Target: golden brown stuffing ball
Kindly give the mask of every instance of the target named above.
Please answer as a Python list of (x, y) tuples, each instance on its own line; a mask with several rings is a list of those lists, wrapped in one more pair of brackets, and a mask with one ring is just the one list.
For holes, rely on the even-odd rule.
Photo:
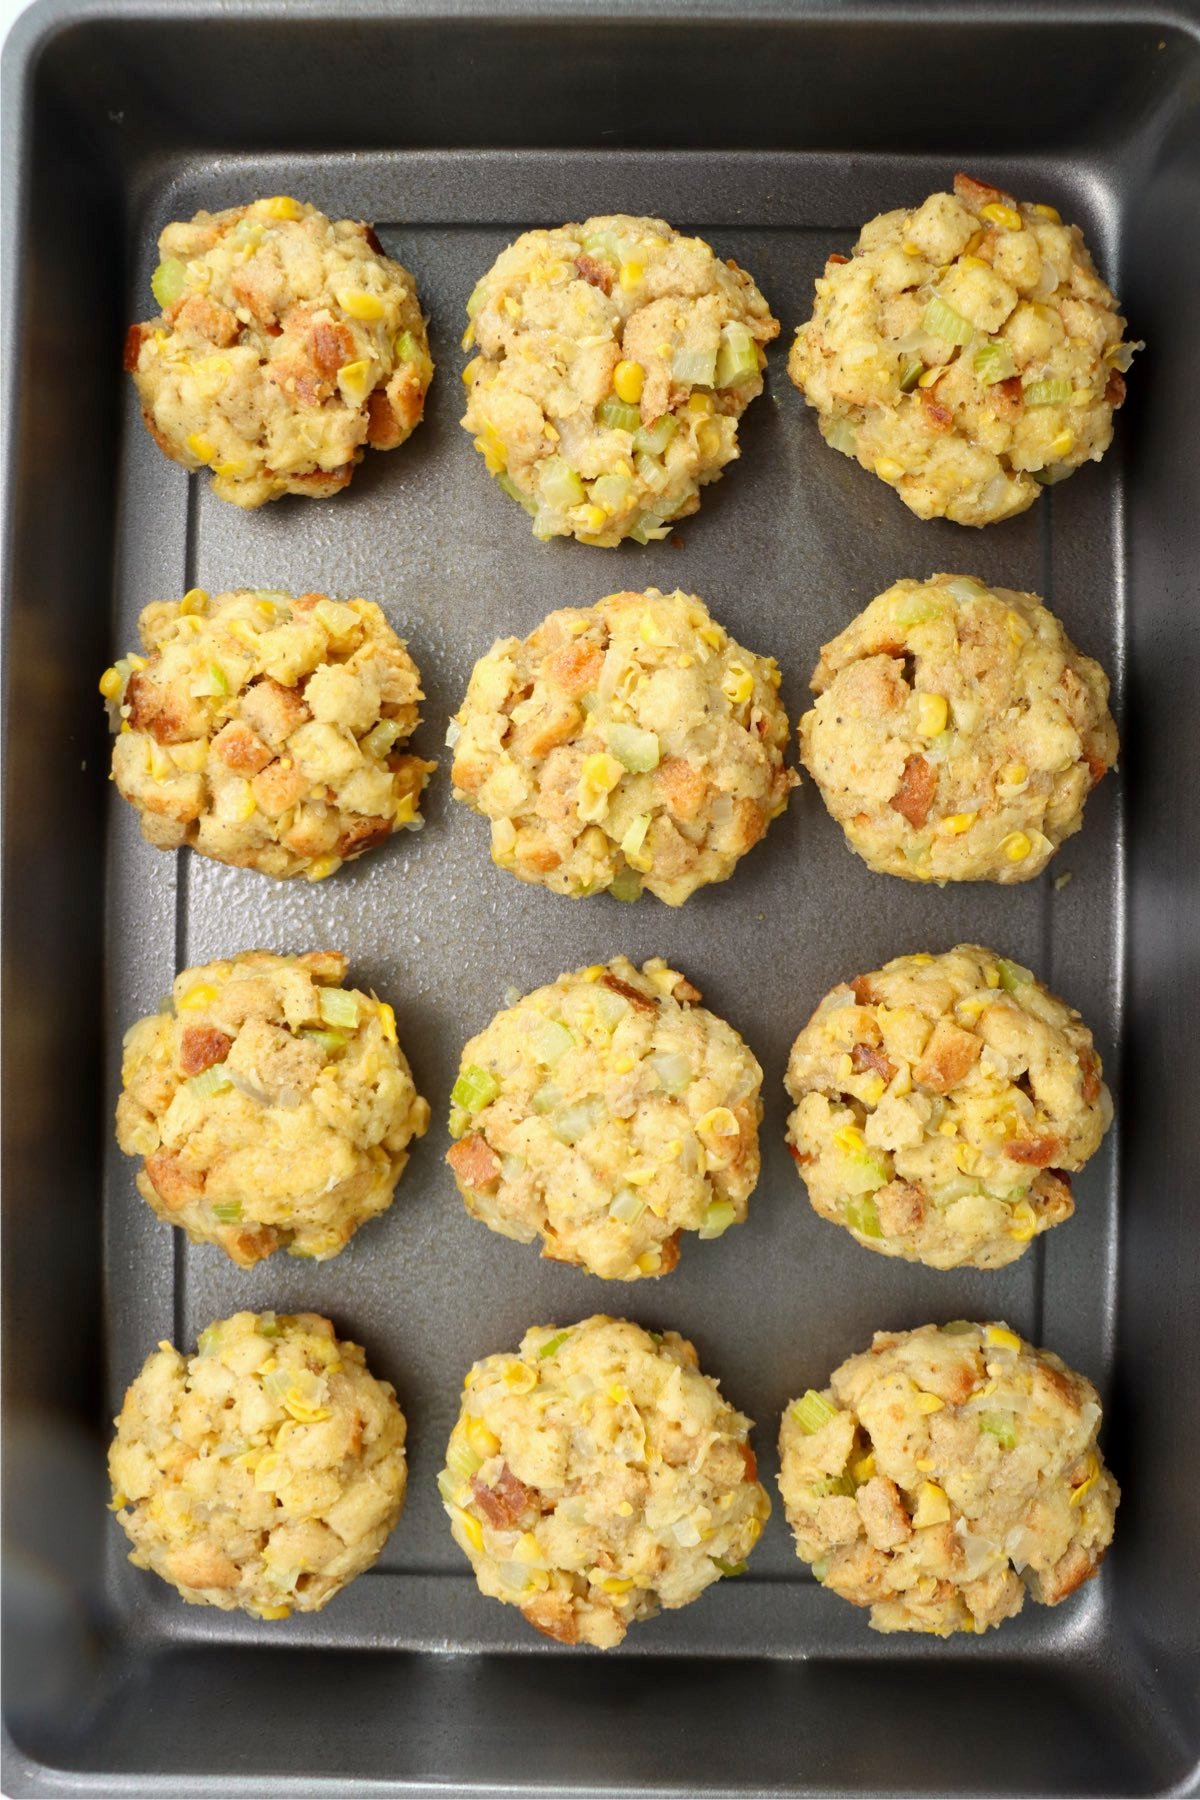
[(498, 483), (531, 514), (536, 537), (573, 536), (581, 542), (610, 547), (627, 538), (643, 543), (668, 536), (673, 522), (698, 510), (701, 489), (738, 456), (737, 420), (763, 387), (764, 347), (781, 329), (750, 276), (733, 262), (722, 261), (703, 239), (682, 236), (660, 219), (613, 215), (524, 234), (504, 251), (470, 296), (465, 347), (477, 340), (479, 351), (464, 371), (469, 403), (462, 422)]
[(240, 1312), (201, 1331), (197, 1353), (188, 1359), (165, 1341), (152, 1353), (126, 1394), (108, 1459), (114, 1510), (133, 1547), (128, 1560), (171, 1584), (186, 1601), (271, 1619), (318, 1610), (377, 1559), (403, 1508), (406, 1487), (405, 1420), (390, 1384), (371, 1375), (360, 1346), (337, 1339), (331, 1321), (318, 1315)]
[(1081, 828), (1085, 798), (1118, 758), (1117, 730), (1108, 708), (1109, 681), (1098, 663), (1075, 649), (1058, 620), (1034, 594), (987, 586), (971, 577), (938, 575), (924, 582), (901, 580), (877, 598), (834, 640), (825, 646), (811, 684), (819, 698), (799, 723), (801, 757), (851, 846), (873, 870), (919, 881), (988, 880), (1008, 885), (1037, 877), (1064, 840)]
[(400, 264), (385, 256), (371, 226), (351, 220), (332, 221), (312, 206), (282, 195), (168, 225), (158, 239), (161, 259), (150, 284), (162, 315), (128, 330), (124, 363), (135, 379), (147, 428), (163, 453), (189, 470), (211, 469), (213, 492), (236, 505), (251, 509), (287, 493), (322, 499), (347, 486), (366, 446), (387, 451), (404, 442), (420, 420), (433, 368), (414, 280)]
[(579, 1265), (604, 1278), (629, 1280), (665, 1274), (675, 1267), (684, 1230), (712, 1240), (743, 1220), (758, 1177), (761, 1068), (735, 1029), (698, 1004), (701, 995), (683, 976), (656, 957), (639, 970), (623, 955), (559, 978), (508, 1006), (466, 1045), (452, 1096), (450, 1165), (468, 1210), (501, 1234), (526, 1243), (541, 1235), (545, 1257)]
[(905, 955), (830, 991), (793, 1044), (785, 1084), (795, 1107), (788, 1121), (788, 1142), (815, 1211), (845, 1228), (866, 1248), (939, 1267), (999, 1268), (1022, 1255), (1033, 1237), (1072, 1216), (1070, 1177), (1095, 1153), (1112, 1119), (1112, 1104), (1090, 1033), (1076, 1012), (1038, 983), (1027, 968), (976, 945), (961, 945), (945, 955)]
[(492, 860), (521, 878), (576, 897), (607, 889), (619, 900), (636, 900), (644, 890), (675, 907), (705, 884), (725, 880), (784, 808), (797, 776), (784, 765), (789, 726), (777, 693), (780, 679), (776, 663), (737, 644), (696, 596), (650, 590), (612, 594), (591, 607), (556, 610), (526, 640), (502, 639), (476, 665), (462, 706), (449, 729), (455, 797), (491, 820)]
[(1078, 227), (1064, 225), (1054, 207), (1022, 202), (965, 174), (957, 175), (953, 193), (934, 193), (918, 209), (886, 212), (864, 226), (850, 258), (832, 254), (817, 284), (813, 316), (797, 330), (788, 372), (815, 411), (825, 441), (886, 481), (914, 513), (978, 527), (1031, 507), (1044, 487), (1103, 457), (1113, 437), (1113, 415), (1125, 396), (1124, 374), (1140, 344), (1126, 342), (1116, 299), (1099, 277)]
[(321, 1261), (339, 1253), (361, 1224), (387, 1210), (408, 1160), (409, 1144), (428, 1128), (429, 1105), (416, 1091), (390, 1006), (357, 989), (346, 989), (347, 959), (338, 952), (312, 952), (299, 957), (249, 951), (229, 960), (183, 971), (176, 977), (168, 1008), (134, 1024), (125, 1036), (116, 1136), (123, 1152), (144, 1158), (137, 1187), (158, 1217), (185, 1230), (192, 1242), (216, 1244), (244, 1268), (279, 1250)]
[(780, 1434), (780, 1488), (799, 1555), (825, 1587), (855, 1605), (870, 1608), (870, 1625), (879, 1632), (979, 1633), (1020, 1612), (1027, 1591), (1036, 1602), (1055, 1606), (1096, 1574), (1112, 1537), (1120, 1492), (1096, 1444), (1102, 1411), (1093, 1385), (1048, 1351), (1036, 1349), (1003, 1325), (957, 1322), (899, 1333), (877, 1332), (870, 1350), (845, 1360), (822, 1393), (810, 1389), (784, 1412)]
[(237, 590), (213, 596), (197, 588), (177, 602), (155, 601), (142, 612), (138, 626), (146, 656), (130, 653), (105, 672), (100, 682), (114, 731), (113, 776), (119, 791), (137, 810), (145, 839), (163, 850), (188, 845), (214, 860), (276, 876), (321, 880), (401, 829), (420, 830), (419, 797), (433, 767), (404, 749), (419, 720), (420, 678), (414, 662), (376, 604), (359, 598), (343, 604), (316, 592), (294, 597), (280, 590)]
[(771, 1510), (749, 1442), (751, 1421), (722, 1399), (716, 1379), (701, 1373), (694, 1345), (674, 1332), (652, 1333), (630, 1323), (598, 1315), (563, 1329), (550, 1325), (529, 1329), (516, 1356), (490, 1355), (471, 1368), (438, 1483), (455, 1539), (473, 1566), (480, 1591), (518, 1608), (534, 1628), (562, 1643), (611, 1648), (622, 1641), (630, 1624), (688, 1604), (722, 1576), (739, 1574)]

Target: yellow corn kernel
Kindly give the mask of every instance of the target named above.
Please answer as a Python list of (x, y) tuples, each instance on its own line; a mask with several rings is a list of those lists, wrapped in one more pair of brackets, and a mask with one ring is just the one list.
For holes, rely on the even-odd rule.
[(605, 793), (611, 792), (617, 785), (625, 773), (624, 765), (616, 758), (605, 752), (597, 752), (585, 758), (581, 773), (581, 784)]
[(527, 1531), (520, 1534), (513, 1549), (513, 1559), (529, 1564), (541, 1562), (541, 1551), (535, 1535)]
[(275, 1477), (284, 1465), (283, 1456), (273, 1452), (259, 1458), (253, 1471), (255, 1490), (261, 1492), (274, 1492)]
[(961, 1172), (968, 1175), (974, 1172), (979, 1160), (979, 1151), (972, 1145), (965, 1143), (960, 1143), (955, 1150), (955, 1162)]
[(920, 256), (922, 253), (920, 246), (912, 240), (905, 240), (901, 246), (903, 253), (911, 257)]
[(270, 1621), (281, 1620), (290, 1617), (292, 1609), (290, 1605), (286, 1603), (270, 1606), (263, 1606), (258, 1609), (258, 1617), (263, 1620)]
[(661, 1253), (655, 1248), (638, 1257), (636, 1265), (642, 1274), (649, 1275), (657, 1273), (661, 1265)]
[(307, 880), (314, 882), (324, 880), (334, 873), (340, 865), (340, 858), (332, 855), (328, 855), (315, 859), (306, 872)]
[(471, 1514), (459, 1507), (453, 1507), (452, 1516), (461, 1528), (473, 1549), (482, 1553), (483, 1547), (483, 1529), (481, 1523)]
[(608, 1399), (613, 1405), (618, 1405), (628, 1397), (626, 1388), (619, 1383), (612, 1383), (607, 1391)]
[(883, 1079), (879, 1074), (875, 1073), (861, 1083), (859, 1092), (861, 1098), (866, 1105), (872, 1108), (876, 1107), (886, 1091), (886, 1085)]
[(875, 473), (882, 479), (889, 482), (898, 481), (904, 474), (903, 466), (892, 458), (882, 457), (875, 462)]
[(985, 1342), (991, 1347), (1008, 1349), (1018, 1353), (1021, 1348), (1021, 1340), (1018, 1335), (1005, 1327), (996, 1325), (988, 1325), (985, 1331)]
[(619, 282), (622, 289), (627, 292), (634, 291), (644, 278), (645, 270), (644, 264), (635, 260), (629, 260), (622, 264), (619, 276)]
[(379, 1018), (382, 1035), (387, 1042), (396, 1045), (398, 1041), (395, 1015), (394, 1010), (390, 1004), (381, 1002), (379, 1006)]
[(470, 1447), (483, 1462), (495, 1455), (500, 1447), (500, 1441), (481, 1418), (468, 1415), (464, 1424), (465, 1436)]
[(371, 293), (359, 290), (343, 290), (335, 296), (340, 306), (351, 318), (363, 322), (376, 322), (385, 316), (385, 304), (379, 297)]
[(621, 1501), (615, 1509), (618, 1516), (626, 1518), (631, 1517), (634, 1511), (633, 1505), (628, 1501)]
[(981, 269), (989, 267), (985, 260), (973, 255), (968, 254), (960, 257), (958, 266), (963, 269)]
[(187, 590), (180, 602), (180, 613), (184, 615), (202, 614), (206, 611), (210, 597), (208, 591), (199, 587)]
[(849, 1154), (860, 1153), (865, 1149), (865, 1140), (862, 1132), (857, 1126), (849, 1125), (840, 1128), (833, 1133), (833, 1140), (836, 1147)]
[(253, 627), (248, 620), (239, 618), (232, 620), (228, 628), (230, 633), (245, 646), (257, 654), (259, 649), (258, 637)]
[(711, 395), (704, 392), (693, 392), (690, 396), (687, 403), (687, 412), (696, 415), (711, 415), (714, 409), (714, 403)]
[(190, 433), (185, 440), (186, 446), (193, 455), (201, 462), (208, 463), (216, 454), (216, 448), (208, 437), (198, 433)]
[(348, 404), (356, 406), (361, 405), (375, 386), (374, 363), (369, 359), (361, 359), (344, 364), (339, 370), (336, 377), (339, 390)]
[(598, 1584), (606, 1593), (615, 1596), (622, 1596), (629, 1592), (635, 1585), (633, 1578), (604, 1577)]
[(467, 326), (460, 340), (460, 347), (464, 352), (471, 348), (475, 342), (475, 332), (473, 322)]
[(477, 377), (484, 360), (482, 356), (475, 356), (465, 365), (460, 376), (465, 386), (470, 387)]
[(512, 1359), (505, 1368), (502, 1378), (509, 1390), (518, 1394), (530, 1393), (538, 1382), (537, 1370), (519, 1359)]
[(931, 738), (935, 737), (945, 730), (949, 714), (948, 702), (944, 696), (938, 694), (921, 692), (917, 697), (918, 729), (922, 735)]
[(918, 1458), (914, 1460), (914, 1465), (919, 1472), (928, 1473), (936, 1466), (934, 1458)]
[(234, 822), (243, 823), (251, 819), (257, 809), (257, 805), (253, 790), (249, 782), (242, 780), (234, 790), (229, 809), (229, 816)]
[(1015, 762), (1004, 766), (1000, 773), (1000, 781), (1003, 786), (1018, 786), (1025, 782), (1028, 776), (1028, 767), (1022, 762)]
[(1032, 847), (1031, 841), (1026, 833), (1018, 831), (1010, 834), (1001, 842), (1000, 849), (1007, 860), (1016, 863), (1027, 857)]
[(916, 1409), (920, 1414), (932, 1414), (944, 1409), (944, 1402), (935, 1394), (928, 1392), (922, 1391), (917, 1394)]
[(613, 376), (613, 388), (619, 400), (626, 404), (635, 405), (641, 401), (645, 377), (645, 370), (639, 362), (628, 360), (621, 360), (616, 365)]
[(394, 810), (394, 822), (398, 825), (405, 825), (413, 821), (417, 815), (417, 798), (412, 793), (401, 796), (396, 803)]
[(1010, 609), (1007, 615), (1007, 623), (1010, 640), (1016, 648), (1021, 647), (1031, 637), (1031, 629), (1019, 613)]
[(988, 967), (985, 973), (985, 978), (986, 984), (989, 989), (994, 989), (998, 987), (1000, 983), (999, 971), (997, 966), (993, 964)]
[(743, 705), (751, 699), (754, 689), (754, 681), (752, 673), (739, 661), (734, 661), (730, 665), (721, 682), (722, 691), (733, 705)]
[(1028, 1200), (1022, 1200), (1013, 1209), (1013, 1221), (1007, 1233), (1016, 1242), (1029, 1242), (1037, 1233), (1037, 1215)]
[(940, 365), (927, 369), (918, 379), (918, 386), (923, 389), (927, 389), (933, 386), (941, 377), (945, 370)]
[(511, 295), (505, 295), (501, 302), (502, 308), (506, 315), (515, 320), (521, 317), (521, 308), (519, 302)]
[(107, 699), (115, 698), (124, 685), (122, 677), (115, 667), (109, 667), (102, 675), (98, 684), (100, 694)]
[(949, 815), (939, 821), (935, 829), (939, 835), (951, 837), (963, 834), (970, 829), (976, 820), (977, 815), (974, 811), (964, 813)]
[(921, 1529), (948, 1521), (950, 1517), (950, 1504), (945, 1492), (936, 1482), (925, 1480), (918, 1489), (918, 1501), (912, 1517), (913, 1528)]
[(956, 1014), (963, 1020), (970, 1021), (976, 1018), (990, 1003), (985, 995), (976, 995), (963, 998), (956, 1003)]
[(945, 1118), (937, 1128), (939, 1134), (947, 1138), (951, 1138), (957, 1135), (957, 1126), (955, 1122), (952, 1118)]
[(1070, 1500), (1070, 1506), (1078, 1505), (1097, 1483), (1099, 1476), (1099, 1464), (1097, 1458), (1093, 1455), (1089, 1455), (1087, 1467), (1088, 1471), (1083, 1481), (1073, 1490)]
[(608, 515), (603, 507), (595, 504), (589, 504), (582, 509), (581, 517), (584, 528), (589, 532), (594, 534), (602, 530), (607, 522)]
[(293, 197), (280, 195), (259, 201), (257, 210), (266, 216), (273, 219), (294, 221), (302, 217), (302, 210), (300, 205)]
[(860, 1485), (873, 1478), (876, 1472), (876, 1460), (873, 1450), (849, 1465), (853, 1480)]
[(548, 420), (543, 423), (543, 435), (549, 442), (556, 443), (561, 442), (561, 435), (553, 425)]
[(602, 975), (606, 972), (605, 965), (596, 964), (588, 967), (583, 973), (583, 979), (590, 983), (594, 983), (600, 979)]
[(918, 966), (928, 966), (933, 963), (934, 959), (931, 953), (914, 953), (909, 956), (908, 961), (912, 964)]
[(621, 1075), (630, 1073), (637, 1065), (635, 1058), (628, 1056), (622, 1056), (613, 1062), (612, 1066), (614, 1074)]
[(177, 1010), (186, 1010), (199, 1009), (207, 1006), (217, 999), (217, 989), (210, 984), (200, 983), (188, 990), (176, 1003)]
[(737, 1118), (731, 1109), (725, 1106), (718, 1106), (705, 1113), (696, 1124), (697, 1135), (708, 1145), (719, 1144), (724, 1140), (736, 1139), (740, 1137), (740, 1129)]
[(307, 1402), (297, 1389), (291, 1389), (282, 1399), (282, 1406), (297, 1423), (308, 1425), (322, 1422), (331, 1416), (330, 1408), (318, 1405), (314, 1406)]
[(1001, 203), (990, 203), (980, 209), (982, 217), (1008, 231), (1019, 231), (1023, 223), (1019, 213), (1014, 208)]
[(1061, 223), (1061, 215), (1055, 207), (1042, 203), (1036, 203), (1031, 206), (1031, 210), (1040, 218), (1056, 224)]
[(696, 433), (696, 446), (700, 455), (706, 458), (715, 457), (721, 450), (723, 437), (719, 426), (713, 420), (706, 420), (698, 426)]
[(1071, 452), (1075, 443), (1075, 435), (1071, 430), (1065, 429), (1053, 439), (1050, 447), (1053, 454), (1057, 457), (1065, 457)]

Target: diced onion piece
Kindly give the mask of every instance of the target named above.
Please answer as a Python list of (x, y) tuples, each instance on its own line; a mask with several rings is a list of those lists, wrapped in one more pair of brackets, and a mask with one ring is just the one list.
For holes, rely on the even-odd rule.
[(554, 1112), (561, 1106), (565, 1098), (563, 1091), (553, 1084), (547, 1083), (537, 1089), (532, 1096), (531, 1104), (535, 1113), (541, 1116)]
[(746, 1559), (736, 1563), (729, 1562), (719, 1557), (715, 1556), (710, 1559), (723, 1577), (732, 1578), (744, 1574), (748, 1566)]
[[(636, 542), (642, 544), (664, 539), (670, 535), (671, 526), (657, 515), (649, 512), (643, 512), (636, 517), (627, 534)], [(647, 458), (637, 458), (638, 465), (647, 462)]]
[(562, 457), (554, 456), (543, 459), (538, 470), (538, 488), (540, 500), (552, 510), (565, 512), (583, 503), (587, 497), (582, 480), (576, 471), (569, 466)]
[(645, 1201), (632, 1189), (627, 1187), (620, 1190), (609, 1207), (609, 1216), (622, 1224), (634, 1224), (645, 1208)]
[(231, 689), (229, 678), (221, 666), (211, 662), (195, 679), (190, 686), (191, 697), (223, 697), (228, 695)]
[(558, 1021), (546, 1020), (529, 1038), (529, 1047), (536, 1061), (552, 1069), (574, 1045), (576, 1040), (572, 1032)]
[(611, 514), (623, 511), (627, 508), (634, 490), (634, 482), (629, 475), (614, 473), (600, 476), (591, 483), (588, 491), (590, 499)]
[(673, 1095), (681, 1093), (691, 1084), (693, 1077), (690, 1059), (680, 1052), (658, 1052), (651, 1055), (648, 1060), (665, 1092)]
[(604, 1109), (602, 1101), (591, 1099), (565, 1109), (558, 1113), (551, 1122), (551, 1130), (560, 1142), (573, 1146), (592, 1131), (603, 1115)]
[(678, 384), (708, 387), (714, 386), (718, 350), (714, 347), (709, 349), (699, 348), (680, 348), (675, 351), (672, 362), (672, 377)]
[(824, 428), (824, 434), (826, 441), (831, 447), (845, 455), (856, 456), (856, 431), (854, 425), (845, 417), (839, 417), (830, 421)]

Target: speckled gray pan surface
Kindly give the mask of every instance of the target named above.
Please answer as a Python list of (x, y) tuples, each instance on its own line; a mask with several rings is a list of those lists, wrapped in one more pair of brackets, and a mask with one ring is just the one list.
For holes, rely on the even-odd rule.
[[(86, 1250), (105, 1375), (77, 1416), (102, 1457), (104, 1424), (157, 1339), (190, 1349), (203, 1325), (242, 1307), (324, 1311), (396, 1388), (409, 1421), (410, 1499), (379, 1563), (320, 1614), (272, 1625), (181, 1603), (163, 1583), (130, 1567), (115, 1523), (80, 1586), (117, 1675), (78, 1681), (87, 1728), (37, 1706), (14, 1719), (13, 1792), (143, 1792), (187, 1770), (189, 1792), (402, 1790), (787, 1791), (1150, 1792), (1188, 1780), (1186, 1676), (1175, 1666), (1194, 1629), (1153, 1548), (1179, 1529), (1164, 1423), (1195, 1376), (1156, 1361), (1158, 1329), (1184, 1331), (1189, 1277), (1169, 1143), (1191, 1120), (1167, 1081), (1196, 955), (1194, 829), (1179, 781), (1196, 739), (1175, 671), (1197, 646), (1183, 575), (1195, 524), (1159, 434), (1187, 427), (1167, 353), (1193, 356), (1141, 262), (1184, 223), (1178, 117), (1145, 149), (1154, 99), (1150, 66), (1124, 114), (1125, 159), (1072, 118), (1065, 138), (1009, 155), (989, 131), (923, 152), (893, 133), (857, 155), (827, 148), (635, 150), (636, 121), (573, 147), (463, 149), (451, 92), (444, 139), (416, 149), (182, 150), (127, 174), (109, 325), (149, 315), (155, 236), (167, 221), (274, 192), (368, 221), (419, 283), (437, 368), (424, 423), (397, 453), (369, 456), (341, 497), (238, 512), (163, 459), (141, 426), (131, 385), (116, 386), (117, 333), (75, 379), (95, 390), (93, 456), (116, 455), (110, 533), (112, 576), (50, 499), (51, 549), (30, 550), (32, 491), (14, 489), (10, 732), (31, 731), (35, 653), (52, 648), (47, 708), (82, 707), (55, 776), (58, 805), (88, 809), (90, 861), (53, 848), (31, 869), (36, 833), (10, 765), (9, 996), (39, 1069), (54, 1058), (24, 993), (50, 924), (88, 902), (75, 1004), (87, 1027), (79, 1080), (104, 1083), (96, 1132), (68, 1160), (86, 1198), (61, 1203)], [(1036, 1607), (985, 1639), (877, 1638), (797, 1561), (779, 1500), (746, 1576), (633, 1630), (605, 1664), (538, 1639), (514, 1610), (481, 1597), (449, 1534), (435, 1483), (467, 1366), (539, 1324), (600, 1310), (689, 1335), (728, 1396), (755, 1420), (759, 1467), (774, 1497), (779, 1409), (883, 1327), (996, 1316), (1090, 1375), (1113, 1410), (1103, 1440), (1127, 1495), (1105, 1574), (1057, 1611)], [(732, 879), (673, 910), (655, 902), (571, 901), (518, 882), (490, 862), (486, 823), (451, 800), (445, 729), (475, 661), (499, 635), (528, 633), (550, 609), (645, 585), (695, 591), (741, 643), (778, 658), (793, 723), (822, 644), (891, 581), (942, 569), (1040, 593), (1109, 675), (1127, 753), (1046, 875), (1026, 885), (925, 887), (871, 874), (846, 848), (809, 778)], [(826, 447), (784, 367), (828, 251), (848, 251), (864, 219), (948, 185), (959, 165), (1078, 220), (1148, 353), (1135, 367), (1113, 450), (1013, 521), (980, 532), (914, 519), (884, 485)], [(784, 1069), (791, 1040), (829, 986), (905, 951), (943, 949), (968, 939), (1030, 965), (1092, 1025), (1117, 1102), (1117, 1125), (1074, 1185), (1076, 1216), (1003, 1273), (939, 1272), (870, 1255), (811, 1211), (784, 1146)], [(739, 434), (743, 453), (667, 543), (607, 550), (537, 541), (460, 431), (465, 297), (501, 248), (524, 228), (615, 210), (660, 214), (750, 269), (784, 328)], [(679, 966), (750, 1043), (765, 1070), (762, 1175), (745, 1224), (714, 1244), (686, 1239), (678, 1270), (659, 1282), (600, 1284), (468, 1219), (444, 1162), (448, 1097), (462, 1044), (517, 989), (618, 952)], [(322, 884), (288, 883), (149, 848), (101, 771), (107, 748), (95, 682), (107, 658), (133, 646), (140, 608), (193, 587), (279, 586), (376, 599), (417, 660), (427, 696), (414, 748), (437, 761), (420, 834), (405, 833)], [(109, 1132), (124, 1027), (157, 1004), (177, 969), (249, 948), (346, 950), (355, 980), (389, 1000), (432, 1121), (387, 1213), (322, 1266), (275, 1256), (246, 1273), (153, 1218)], [(54, 1283), (24, 1244), (22, 1200), (9, 1194), (9, 1264), (18, 1316)], [(10, 1180), (30, 1181), (55, 1120), (32, 1098), (10, 1128)], [(70, 1413), (70, 1377), (30, 1378), (18, 1342), (13, 1377), (33, 1421)], [(998, 1708), (1029, 1741), (1015, 1747), (978, 1714), (990, 1772), (951, 1715)], [(346, 1695), (334, 1753), (313, 1726), (324, 1679)], [(181, 1689), (194, 1677), (212, 1728), (204, 1737), (183, 1719)], [(112, 591), (111, 623), (70, 636), (70, 606), (104, 607)], [(913, 1754), (906, 1726), (933, 1691), (928, 1756)], [(786, 118), (787, 91), (757, 59), (765, 107)], [(660, 1685), (664, 1740), (636, 1696)], [(442, 27), (448, 49), (473, 44), (470, 19)], [(1169, 718), (1147, 734), (1145, 713), (1167, 690)], [(834, 1721), (841, 1744), (815, 1749), (812, 1734)], [(1177, 268), (1169, 286), (1183, 307), (1195, 297)], [(260, 31), (286, 28), (278, 9), (260, 8)], [(103, 948), (103, 1005), (87, 959)], [(39, 433), (17, 410), (13, 446)]]

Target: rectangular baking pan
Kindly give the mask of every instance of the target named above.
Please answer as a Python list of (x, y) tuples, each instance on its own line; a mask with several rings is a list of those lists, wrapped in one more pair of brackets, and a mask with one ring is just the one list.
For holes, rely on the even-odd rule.
[[(1196, 1481), (1200, 1475), (1192, 1090), (1200, 952), (1196, 396), (1200, 391), (1200, 8), (1120, 4), (568, 4), (41, 0), (19, 24), (5, 54), (6, 753), (5, 966), (6, 1793), (15, 1794), (1144, 1794), (1197, 1791)], [(434, 1483), (466, 1366), (538, 1322), (606, 1309), (685, 1332), (757, 1426), (759, 1459), (773, 1490), (779, 1408), (883, 1327), (998, 1315), (1093, 1376), (1105, 1396), (1105, 1449), (1126, 1493), (1102, 1578), (1058, 1611), (1034, 1607), (986, 1639), (883, 1638), (808, 1578), (777, 1508), (747, 1576), (645, 1626), (605, 1657), (550, 1646), (477, 1590), (447, 1532)], [(647, 584), (696, 590), (744, 643), (779, 657), (794, 718), (820, 645), (891, 580), (941, 568), (1038, 590), (1112, 674), (1124, 755), (1050, 875), (1021, 889), (914, 887), (871, 875), (846, 852), (809, 781), (733, 880), (686, 905), (569, 903), (493, 869), (482, 823), (450, 801), (442, 734), (477, 654), (558, 605)], [(912, 519), (883, 485), (824, 448), (783, 364), (823, 260), (873, 214), (946, 185), (961, 166), (1080, 221), (1146, 352), (1134, 368), (1113, 451), (1018, 519), (980, 533)], [(782, 1072), (790, 1040), (826, 987), (893, 954), (983, 940), (1031, 965), (1093, 1023), (1118, 1102), (1118, 1126), (1076, 1185), (1077, 1217), (1003, 1274), (941, 1273), (869, 1256), (811, 1214), (782, 1147)], [(536, 542), (459, 431), (462, 306), (477, 276), (520, 229), (610, 210), (647, 211), (699, 232), (750, 268), (784, 323), (764, 397), (746, 415), (742, 457), (669, 544), (607, 552)], [(763, 1174), (747, 1226), (713, 1247), (691, 1244), (667, 1281), (605, 1288), (469, 1221), (441, 1159), (456, 1052), (502, 997), (617, 950), (667, 956), (745, 1033), (767, 1071)], [(419, 662), (428, 696), (418, 748), (441, 757), (426, 824), (314, 889), (149, 850), (111, 789), (97, 679), (149, 600), (196, 584), (311, 587), (378, 598)], [(346, 948), (357, 977), (391, 999), (433, 1121), (388, 1215), (321, 1267), (275, 1258), (246, 1275), (153, 1220), (111, 1138), (122, 1029), (166, 990), (177, 967), (253, 946)], [(110, 1418), (148, 1350), (244, 1305), (326, 1310), (396, 1385), (410, 1422), (411, 1499), (380, 1563), (321, 1614), (274, 1626), (193, 1607), (127, 1564), (102, 1474)], [(141, 428), (119, 355), (124, 324), (145, 315), (156, 234), (167, 220), (277, 191), (368, 221), (419, 280), (438, 368), (425, 425), (397, 455), (371, 458), (342, 497), (239, 514), (162, 459)]]

